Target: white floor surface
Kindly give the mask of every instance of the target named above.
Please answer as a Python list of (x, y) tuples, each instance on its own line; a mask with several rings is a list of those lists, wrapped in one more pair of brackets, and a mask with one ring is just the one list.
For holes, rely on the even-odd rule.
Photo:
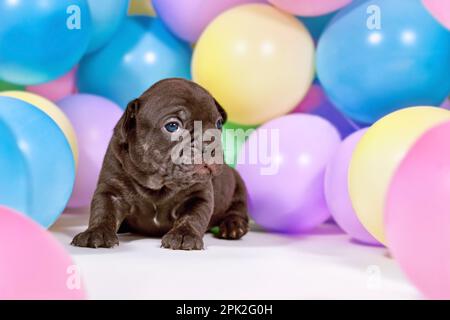
[(88, 217), (86, 212), (71, 212), (63, 214), (50, 230), (70, 253), (81, 270), (86, 288), (90, 299), (422, 299), (420, 293), (410, 284), (385, 248), (366, 246), (354, 243), (333, 224), (323, 225), (310, 234), (296, 237), (265, 233), (260, 231), (252, 231), (239, 241), (227, 241), (214, 238), (211, 234), (207, 234), (204, 240), (206, 249), (202, 251), (175, 251), (160, 248), (160, 239), (152, 239), (129, 235), (120, 235), (120, 246), (110, 249), (90, 249), (70, 246), (71, 237), (85, 229)]

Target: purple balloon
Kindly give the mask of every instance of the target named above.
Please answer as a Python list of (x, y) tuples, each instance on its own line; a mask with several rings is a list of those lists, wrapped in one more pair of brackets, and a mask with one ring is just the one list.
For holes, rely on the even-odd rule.
[(340, 133), (342, 138), (346, 137), (357, 130), (361, 128), (361, 126), (345, 116), (327, 99), (316, 108), (310, 113), (316, 115), (323, 117), (329, 121), (337, 128)]
[(153, 0), (152, 3), (157, 15), (164, 21), (167, 26), (175, 35), (184, 40), (192, 43), (196, 42), (200, 35), (209, 23), (217, 16), (224, 11), (238, 5), (252, 3), (263, 3), (267, 1), (263, 0), (183, 0)]
[(320, 116), (328, 120), (337, 128), (343, 139), (363, 126), (356, 123), (341, 113), (328, 99), (322, 87), (319, 83), (314, 83), (310, 88), (307, 94), (292, 112), (293, 113), (308, 113)]
[(442, 105), (442, 108), (450, 110), (450, 97), (444, 101)]
[(250, 208), (250, 213), (255, 222), (270, 231), (289, 233), (299, 233), (312, 229), (327, 220), (330, 216), (325, 200), (323, 187), (325, 167), (340, 143), (339, 134), (332, 124), (318, 116), (303, 114), (290, 114), (268, 122), (257, 129), (248, 139), (241, 150), (236, 167), (246, 184), (249, 196)]
[(79, 159), (74, 189), (70, 200), (68, 206), (73, 208), (88, 206), (96, 187), (104, 156), (113, 132), (114, 127), (122, 115), (123, 111), (118, 105), (102, 97), (88, 94), (76, 94), (65, 97), (58, 102), (59, 107), (63, 110), (71, 122), (75, 130), (78, 142), (79, 150)]
[(336, 223), (348, 234), (354, 239), (363, 243), (375, 245), (380, 243), (369, 234), (360, 222), (356, 214), (353, 209), (348, 190), (348, 171), (353, 152), (358, 142), (367, 130), (366, 128), (357, 131), (346, 138), (339, 147), (327, 167), (325, 177), (325, 195), (329, 210)]

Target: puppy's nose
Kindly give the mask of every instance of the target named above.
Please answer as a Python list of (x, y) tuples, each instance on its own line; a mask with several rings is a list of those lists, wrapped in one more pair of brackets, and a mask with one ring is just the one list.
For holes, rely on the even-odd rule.
[(219, 175), (222, 171), (223, 168), (221, 164), (212, 164), (208, 165), (208, 167), (211, 172), (213, 176), (215, 176)]
[(194, 165), (194, 171), (199, 174), (203, 175), (207, 175), (211, 174), (214, 176), (216, 176), (220, 174), (222, 170), (222, 169), (221, 165), (217, 164), (198, 164)]

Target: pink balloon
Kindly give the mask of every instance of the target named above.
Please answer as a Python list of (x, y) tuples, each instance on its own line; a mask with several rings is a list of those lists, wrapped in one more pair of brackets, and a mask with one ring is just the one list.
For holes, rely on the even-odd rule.
[(312, 112), (320, 106), (327, 99), (326, 95), (324, 91), (320, 85), (314, 83), (310, 88), (305, 96), (302, 100), (292, 112), (293, 113), (308, 113)]
[(174, 34), (184, 40), (192, 43), (196, 42), (200, 35), (209, 23), (217, 16), (226, 10), (239, 5), (251, 3), (263, 3), (267, 0), (211, 0), (207, 1), (203, 0), (153, 0), (152, 3), (157, 14)]
[(75, 183), (71, 198), (68, 204), (69, 207), (84, 207), (89, 205), (93, 194), (96, 188), (98, 178), (102, 165), (103, 159), (113, 132), (114, 127), (120, 118), (123, 112), (119, 106), (109, 100), (102, 97), (88, 94), (76, 94), (67, 97), (59, 101), (58, 104), (70, 120), (75, 130), (77, 136), (79, 151), (79, 159)]
[(373, 238), (360, 222), (353, 208), (348, 191), (348, 171), (353, 152), (357, 144), (367, 129), (360, 129), (349, 136), (343, 141), (327, 166), (325, 177), (325, 197), (332, 216), (337, 224), (349, 235), (354, 239), (360, 242), (373, 245), (380, 244), (377, 240)]
[(442, 24), (448, 29), (450, 29), (450, 1), (446, 0), (422, 0), (423, 4), (432, 15)]
[(85, 299), (85, 294), (79, 271), (76, 267), (68, 254), (58, 242), (53, 238), (49, 232), (33, 221), (22, 214), (5, 207), (0, 207), (0, 300), (9, 299)]
[(240, 151), (236, 168), (241, 175), (246, 185), (250, 202), (250, 213), (255, 222), (266, 229), (271, 231), (287, 233), (301, 233), (310, 230), (324, 222), (330, 217), (325, 201), (323, 188), (325, 168), (340, 142), (340, 136), (336, 129), (326, 120), (318, 116), (303, 114), (292, 114), (272, 120), (258, 128), (248, 139)]
[(75, 76), (76, 72), (76, 68), (73, 68), (70, 72), (63, 76), (57, 79), (43, 84), (31, 86), (27, 86), (26, 89), (27, 91), (35, 93), (48, 99), (52, 101), (57, 101), (69, 95), (77, 92)]
[(267, 0), (275, 6), (292, 14), (303, 16), (317, 16), (326, 14), (332, 12), (345, 6), (349, 4), (353, 0)]
[(385, 229), (387, 237), (387, 244), (393, 255), (409, 278), (423, 293), (427, 297), (433, 299), (450, 299), (450, 138), (450, 121), (428, 131), (415, 143), (401, 163), (394, 176), (388, 192), (385, 215)]

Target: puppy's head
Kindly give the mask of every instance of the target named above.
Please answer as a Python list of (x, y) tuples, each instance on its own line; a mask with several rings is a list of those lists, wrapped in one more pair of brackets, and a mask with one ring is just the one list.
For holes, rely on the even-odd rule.
[(208, 92), (200, 86), (188, 80), (174, 78), (160, 81), (151, 87), (138, 98), (129, 103), (123, 116), (116, 128), (116, 132), (122, 145), (126, 148), (126, 154), (131, 162), (143, 173), (148, 175), (146, 186), (157, 190), (164, 185), (172, 188), (183, 187), (207, 180), (221, 172), (223, 163), (223, 153), (220, 138), (222, 125), (226, 120), (227, 116), (224, 110)]

